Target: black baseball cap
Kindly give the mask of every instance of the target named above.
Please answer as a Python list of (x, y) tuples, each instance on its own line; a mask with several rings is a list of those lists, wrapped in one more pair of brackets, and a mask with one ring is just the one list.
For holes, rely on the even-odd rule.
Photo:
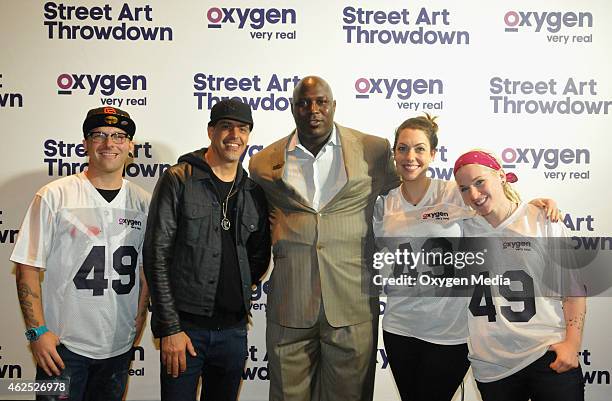
[(83, 124), (83, 132), (85, 139), (91, 130), (97, 127), (102, 127), (106, 126), (120, 128), (126, 132), (130, 140), (133, 138), (136, 128), (135, 124), (128, 113), (118, 108), (112, 107), (100, 107), (89, 110)]
[(210, 117), (209, 126), (214, 126), (218, 120), (225, 119), (229, 119), (249, 124), (252, 131), (253, 127), (253, 120), (250, 106), (240, 101), (232, 99), (228, 99), (224, 100), (221, 100), (212, 107)]

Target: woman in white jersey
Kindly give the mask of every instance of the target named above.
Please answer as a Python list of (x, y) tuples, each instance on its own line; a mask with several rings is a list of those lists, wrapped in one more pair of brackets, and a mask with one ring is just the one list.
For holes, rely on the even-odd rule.
[[(504, 173), (498, 160), (488, 152), (476, 150), (465, 153), (455, 162), (454, 175), (465, 203), (474, 209), (478, 215), (464, 222), (464, 236), (492, 238), (499, 237), (506, 243), (522, 244), (516, 247), (499, 246), (488, 250), (504, 256), (504, 272), (503, 276), (512, 282), (495, 285), (477, 285), (469, 305), (468, 319), (469, 335), (469, 357), (483, 401), (582, 401), (584, 397), (583, 377), (578, 361), (578, 351), (581, 343), (582, 327), (585, 316), (585, 298), (583, 289), (564, 297), (547, 297), (539, 295), (546, 290), (541, 276), (547, 264), (541, 253), (536, 237), (565, 237), (565, 228), (562, 223), (550, 223), (542, 210), (522, 202), (510, 183), (516, 181), (516, 175)], [(520, 238), (520, 241), (508, 241), (507, 237)]]
[[(390, 366), (402, 400), (447, 401), (451, 399), (469, 368), (467, 357), (467, 298), (442, 296), (445, 294), (418, 284), (412, 287), (403, 285), (386, 287), (387, 303), (383, 319), (383, 337)], [(402, 185), (377, 200), (374, 213), (373, 227), (379, 249), (391, 252), (399, 250), (412, 252), (438, 250), (447, 251), (453, 249), (452, 238), (462, 237), (461, 220), (473, 216), (473, 212), (465, 206), (454, 182), (428, 178), (426, 173), (436, 154), (438, 126), (432, 117), (427, 114), (404, 121), (396, 130), (393, 150), (397, 170), (402, 179)], [(416, 277), (429, 275), (439, 277), (453, 275), (452, 266), (419, 266), (415, 269), (397, 263), (393, 268), (396, 277), (406, 274)], [(552, 202), (536, 200), (535, 204), (553, 206)], [(556, 214), (556, 208), (552, 207), (551, 212)]]

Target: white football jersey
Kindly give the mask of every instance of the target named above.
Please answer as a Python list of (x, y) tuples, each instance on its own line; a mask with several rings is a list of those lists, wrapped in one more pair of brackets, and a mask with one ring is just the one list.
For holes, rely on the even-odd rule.
[[(394, 252), (398, 249), (416, 253), (424, 249), (439, 248), (447, 251), (454, 247), (453, 240), (462, 236), (462, 220), (472, 216), (473, 212), (465, 206), (454, 181), (447, 181), (432, 179), (427, 192), (417, 205), (413, 205), (406, 201), (401, 192), (401, 188), (395, 188), (386, 195), (377, 199), (374, 212), (373, 227), (378, 249), (382, 252)], [(386, 287), (387, 302), (382, 325), (384, 330), (397, 335), (415, 337), (433, 343), (447, 345), (461, 344), (467, 342), (467, 297), (446, 297), (443, 292), (419, 285), (418, 280), (416, 285), (412, 287), (402, 285)], [(443, 271), (436, 271), (430, 266), (420, 264), (410, 272), (410, 266), (400, 266), (401, 272), (396, 270), (393, 274), (397, 277), (398, 273), (407, 273), (418, 279), (419, 275), (428, 274), (441, 275)], [(451, 240), (436, 244), (433, 238), (445, 238)]]
[(108, 358), (127, 352), (131, 347), (134, 339), (139, 289), (139, 269), (150, 195), (140, 187), (125, 180), (118, 194), (109, 204), (90, 182), (83, 172), (51, 182), (38, 191), (27, 212), (11, 257), (13, 262), (45, 269), (45, 276), (42, 285), (44, 317), (47, 327), (59, 336), (61, 343), (77, 354), (96, 359)]
[[(550, 255), (536, 238), (567, 238), (566, 228), (561, 222), (553, 223), (547, 220), (544, 210), (528, 204), (520, 204), (511, 216), (494, 229), (481, 215), (464, 222), (464, 236), (494, 238), (490, 240), (483, 240), (487, 245), (488, 257), (494, 265), (485, 274), (489, 276), (507, 277), (510, 281), (475, 286), (469, 306), (468, 321), (469, 335), (468, 346), (474, 377), (481, 382), (497, 381), (516, 373), (544, 355), (550, 345), (565, 340), (565, 325), (561, 297), (541, 296), (548, 291), (543, 279)], [(512, 236), (518, 240), (512, 241)]]

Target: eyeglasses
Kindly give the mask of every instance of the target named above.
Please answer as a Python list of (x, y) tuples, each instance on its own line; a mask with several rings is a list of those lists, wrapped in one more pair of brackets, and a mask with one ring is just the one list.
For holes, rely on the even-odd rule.
[(95, 143), (103, 143), (107, 141), (109, 136), (115, 144), (123, 144), (129, 138), (126, 133), (122, 133), (116, 132), (117, 133), (108, 134), (103, 132), (95, 131), (91, 131), (87, 136), (87, 138), (92, 140)]

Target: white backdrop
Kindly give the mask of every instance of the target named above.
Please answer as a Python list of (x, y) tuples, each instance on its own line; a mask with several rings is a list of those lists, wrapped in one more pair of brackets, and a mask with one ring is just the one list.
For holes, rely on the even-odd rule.
[[(2, 332), (0, 336), (0, 378), (33, 378), (34, 367), (25, 338), (15, 290), (13, 268), (8, 259), (25, 210), (36, 190), (46, 182), (81, 169), (85, 160), (79, 147), (82, 121), (87, 109), (111, 103), (130, 112), (137, 124), (136, 141), (141, 145), (127, 176), (151, 191), (162, 170), (184, 153), (208, 144), (205, 129), (210, 107), (222, 96), (237, 96), (253, 104), (255, 125), (245, 163), (255, 151), (289, 133), (293, 126), (288, 100), (298, 79), (309, 74), (321, 75), (331, 84), (337, 101), (336, 120), (342, 124), (391, 139), (395, 126), (425, 110), (440, 116), (440, 151), (431, 171), (435, 177), (451, 178), (453, 161), (461, 152), (475, 146), (494, 149), (519, 176), (518, 189), (526, 199), (542, 195), (556, 199), (566, 214), (566, 224), (579, 236), (607, 236), (611, 230), (609, 182), (610, 158), (608, 154), (612, 81), (611, 77), (612, 7), (607, 0), (575, 1), (555, 0), (499, 2), (481, 1), (279, 1), (147, 1), (83, 0), (60, 2), (1, 0), (0, 5), (0, 116), (3, 133), (0, 179), (0, 260), (4, 260), (4, 278), (0, 282)], [(611, 399), (610, 298), (590, 299), (581, 360), (587, 378), (586, 399), (598, 401)], [(266, 400), (265, 292), (254, 294), (254, 325), (250, 333), (250, 352), (241, 400)], [(127, 400), (158, 399), (158, 353), (148, 330), (135, 356)], [(376, 400), (398, 399), (381, 341), (379, 345)], [(466, 400), (480, 399), (470, 376), (466, 380)]]

